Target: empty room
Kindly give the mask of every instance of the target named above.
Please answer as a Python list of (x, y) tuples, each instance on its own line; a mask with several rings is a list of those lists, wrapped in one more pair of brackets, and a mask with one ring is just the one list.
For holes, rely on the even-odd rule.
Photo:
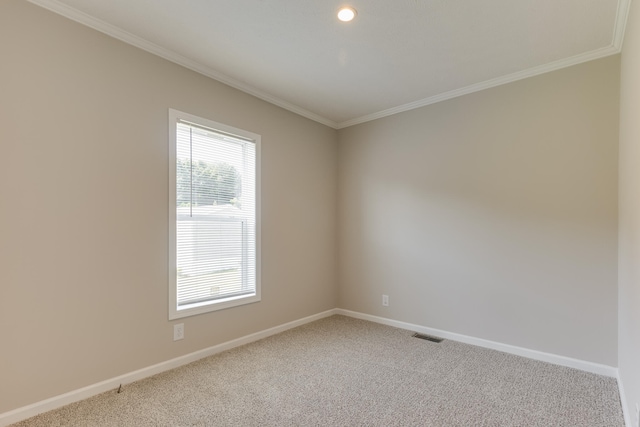
[(348, 2), (329, 0), (0, 0), (0, 328), (0, 426), (367, 426), (640, 426), (640, 6), (632, 0), (356, 0)]

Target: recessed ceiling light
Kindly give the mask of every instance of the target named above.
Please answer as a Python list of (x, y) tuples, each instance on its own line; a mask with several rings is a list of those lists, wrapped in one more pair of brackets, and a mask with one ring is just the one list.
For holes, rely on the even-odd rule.
[(353, 20), (356, 15), (356, 10), (350, 7), (344, 7), (339, 10), (337, 15), (339, 20), (346, 22)]

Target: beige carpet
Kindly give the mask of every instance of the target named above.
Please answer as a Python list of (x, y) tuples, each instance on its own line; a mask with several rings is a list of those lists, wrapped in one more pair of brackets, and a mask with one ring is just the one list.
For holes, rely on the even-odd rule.
[(342, 316), (333, 316), (123, 387), (121, 394), (112, 391), (21, 422), (14, 426), (375, 426), (601, 426), (612, 427), (624, 425), (617, 385), (614, 379), (447, 340), (438, 344), (411, 337), (411, 332)]

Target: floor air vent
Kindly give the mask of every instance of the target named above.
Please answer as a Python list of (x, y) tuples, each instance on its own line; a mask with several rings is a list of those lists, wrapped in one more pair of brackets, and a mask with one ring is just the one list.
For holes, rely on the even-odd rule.
[(439, 343), (443, 341), (443, 339), (438, 337), (428, 335), (419, 333), (415, 333), (411, 336), (417, 338), (429, 341), (436, 343)]

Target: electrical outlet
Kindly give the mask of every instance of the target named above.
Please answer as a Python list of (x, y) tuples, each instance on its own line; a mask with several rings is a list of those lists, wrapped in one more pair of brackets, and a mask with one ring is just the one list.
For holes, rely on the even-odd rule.
[(184, 325), (185, 324), (181, 323), (179, 324), (175, 324), (174, 327), (174, 333), (173, 340), (175, 341), (184, 339)]
[(389, 296), (387, 295), (382, 295), (382, 305), (385, 306), (389, 306)]

